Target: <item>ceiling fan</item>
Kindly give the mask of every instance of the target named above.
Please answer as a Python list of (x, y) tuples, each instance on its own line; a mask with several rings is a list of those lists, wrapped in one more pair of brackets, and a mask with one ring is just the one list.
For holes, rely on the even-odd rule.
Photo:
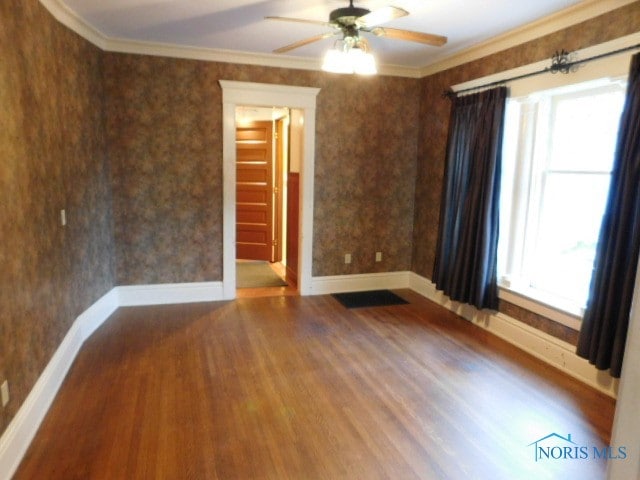
[(349, 6), (333, 10), (330, 14), (329, 22), (276, 16), (269, 16), (265, 19), (322, 25), (333, 28), (333, 31), (307, 38), (279, 48), (272, 52), (277, 53), (284, 53), (292, 50), (342, 33), (344, 39), (349, 43), (357, 45), (366, 44), (359, 36), (359, 32), (367, 32), (377, 36), (420, 43), (433, 46), (442, 46), (447, 42), (447, 38), (443, 36), (432, 34), (385, 27), (379, 26), (394, 19), (410, 15), (407, 11), (399, 7), (387, 6), (372, 11), (368, 9), (354, 6), (353, 0), (349, 0)]

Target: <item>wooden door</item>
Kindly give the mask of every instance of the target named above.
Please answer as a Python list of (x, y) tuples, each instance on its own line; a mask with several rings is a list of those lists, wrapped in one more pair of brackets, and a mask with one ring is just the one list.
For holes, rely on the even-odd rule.
[(274, 186), (274, 205), (275, 203), (274, 213), (275, 217), (273, 221), (274, 229), (274, 262), (281, 262), (283, 258), (283, 250), (282, 252), (284, 238), (283, 236), (285, 212), (284, 206), (285, 200), (283, 193), (284, 191), (284, 177), (286, 173), (284, 169), (284, 137), (285, 119), (279, 119), (275, 121), (275, 156), (274, 169), (275, 173)]
[(272, 122), (268, 121), (260, 121), (236, 127), (237, 176), (236, 181), (236, 259), (274, 261), (273, 234), (273, 194), (274, 190), (273, 177)]

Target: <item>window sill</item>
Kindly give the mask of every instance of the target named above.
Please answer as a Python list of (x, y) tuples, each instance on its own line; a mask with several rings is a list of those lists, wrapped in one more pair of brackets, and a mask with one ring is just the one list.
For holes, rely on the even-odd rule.
[(499, 286), (499, 298), (520, 307), (547, 318), (575, 330), (580, 330), (583, 312), (568, 305), (557, 306), (541, 298), (536, 298), (534, 292), (523, 293), (504, 286)]

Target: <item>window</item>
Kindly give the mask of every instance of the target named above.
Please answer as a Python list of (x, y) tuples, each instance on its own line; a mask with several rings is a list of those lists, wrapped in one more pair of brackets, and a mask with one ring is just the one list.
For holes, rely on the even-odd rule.
[(606, 79), (539, 92), (522, 97), (510, 99), (507, 106), (504, 143), (501, 200), (501, 232), (499, 248), (499, 282), (502, 287), (572, 314), (581, 315), (587, 299), (599, 230), (607, 197), (619, 121), (625, 97), (625, 82)]

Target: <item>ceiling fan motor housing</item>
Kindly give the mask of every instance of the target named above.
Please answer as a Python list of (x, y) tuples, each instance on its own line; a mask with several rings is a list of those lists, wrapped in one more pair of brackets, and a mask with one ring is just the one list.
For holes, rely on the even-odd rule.
[(356, 19), (369, 13), (371, 13), (369, 9), (350, 6), (349, 7), (341, 8), (334, 10), (330, 13), (330, 23), (347, 24), (354, 24)]

